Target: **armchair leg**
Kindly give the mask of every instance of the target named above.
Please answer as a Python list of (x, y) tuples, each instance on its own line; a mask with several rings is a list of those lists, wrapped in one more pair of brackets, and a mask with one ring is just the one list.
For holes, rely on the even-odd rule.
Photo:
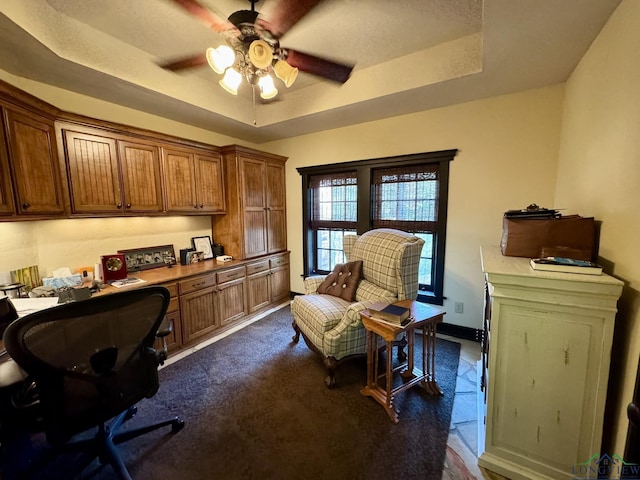
[(297, 343), (299, 342), (300, 334), (301, 333), (299, 328), (294, 319), (292, 322), (292, 328), (294, 329), (295, 333), (293, 337), (292, 338), (292, 343), (298, 344)]
[(337, 361), (334, 357), (325, 357), (324, 362), (328, 370), (328, 375), (325, 379), (325, 384), (327, 388), (331, 389), (335, 387), (335, 372)]

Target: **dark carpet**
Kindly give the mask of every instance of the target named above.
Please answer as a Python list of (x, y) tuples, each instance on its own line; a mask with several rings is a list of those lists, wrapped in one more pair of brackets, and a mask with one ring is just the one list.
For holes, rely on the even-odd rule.
[[(441, 479), (456, 382), (460, 344), (438, 339), (436, 350), (436, 377), (445, 396), (431, 397), (419, 387), (400, 393), (396, 400), (401, 422), (394, 425), (382, 407), (371, 398), (359, 394), (366, 380), (366, 362), (364, 358), (345, 363), (336, 370), (336, 389), (329, 390), (324, 386), (325, 369), (320, 356), (310, 351), (302, 340), (293, 346), (290, 308), (286, 307), (160, 371), (160, 390), (154, 397), (139, 403), (138, 415), (128, 422), (132, 428), (177, 414), (186, 421), (185, 429), (173, 436), (168, 429), (154, 432), (119, 446), (131, 474), (136, 479), (390, 479)], [(95, 461), (80, 478), (102, 479), (113, 478), (113, 470)], [(43, 478), (63, 478), (68, 459), (51, 466)], [(416, 339), (416, 354), (420, 352), (418, 335)]]

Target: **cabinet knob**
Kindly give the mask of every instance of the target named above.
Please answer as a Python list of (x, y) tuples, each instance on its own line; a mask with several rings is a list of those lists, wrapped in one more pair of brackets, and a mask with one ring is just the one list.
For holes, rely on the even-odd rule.
[(118, 203), (116, 206), (118, 207), (116, 208), (120, 208), (118, 209), (122, 208), (122, 203)]
[(201, 203), (199, 207), (202, 208), (205, 206), (202, 204)]
[(126, 206), (127, 209), (130, 209), (131, 208), (131, 204), (129, 203), (127, 203)]
[(30, 203), (26, 202), (22, 204), (22, 208), (24, 209), (28, 209), (31, 206)]
[(199, 207), (197, 206), (199, 205), (195, 204), (192, 206), (196, 209)]

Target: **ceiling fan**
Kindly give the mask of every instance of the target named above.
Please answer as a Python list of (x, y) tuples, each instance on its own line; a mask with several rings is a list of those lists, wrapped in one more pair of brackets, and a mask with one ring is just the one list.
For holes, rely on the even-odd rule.
[(289, 87), (296, 79), (298, 70), (342, 84), (348, 80), (354, 66), (319, 57), (281, 46), (280, 39), (321, 0), (279, 0), (270, 19), (265, 18), (254, 9), (258, 0), (249, 0), (252, 10), (240, 10), (233, 13), (225, 20), (195, 0), (172, 0), (178, 5), (215, 31), (224, 35), (227, 44), (216, 48), (209, 48), (204, 53), (161, 64), (165, 70), (175, 71), (200, 66), (208, 63), (215, 72), (225, 75), (219, 83), (224, 89), (233, 94), (237, 94), (237, 89), (243, 78), (252, 86), (259, 85), (262, 98), (267, 99), (275, 97), (277, 90), (270, 75), (272, 72)]

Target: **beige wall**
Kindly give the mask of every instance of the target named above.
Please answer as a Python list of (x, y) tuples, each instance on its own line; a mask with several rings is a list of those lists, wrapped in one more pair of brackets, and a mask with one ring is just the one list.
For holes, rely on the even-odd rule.
[[(446, 298), (447, 322), (481, 329), (483, 278), (480, 268), (479, 245), (496, 245), (500, 242), (502, 216), (505, 210), (524, 207), (533, 203), (552, 208), (555, 181), (563, 92), (562, 85), (509, 95), (303, 136), (265, 145), (271, 150), (289, 157), (287, 164), (287, 202), (288, 242), (291, 253), (291, 289), (303, 293), (302, 239), (301, 180), (296, 167), (449, 149), (460, 149), (451, 165), (444, 294)], [(453, 302), (464, 302), (464, 314), (454, 314)]]
[(607, 453), (623, 455), (628, 423), (625, 410), (633, 395), (634, 382), (640, 354), (640, 312), (640, 256), (638, 250), (640, 243), (640, 91), (640, 64), (637, 60), (640, 41), (640, 1), (624, 0), (594, 42), (566, 84), (566, 89), (556, 192), (556, 205), (583, 212), (589, 212), (602, 222), (599, 251), (603, 264), (612, 266), (613, 275), (625, 281), (624, 293), (619, 305), (612, 364), (612, 376), (605, 429), (610, 429), (612, 442)]

